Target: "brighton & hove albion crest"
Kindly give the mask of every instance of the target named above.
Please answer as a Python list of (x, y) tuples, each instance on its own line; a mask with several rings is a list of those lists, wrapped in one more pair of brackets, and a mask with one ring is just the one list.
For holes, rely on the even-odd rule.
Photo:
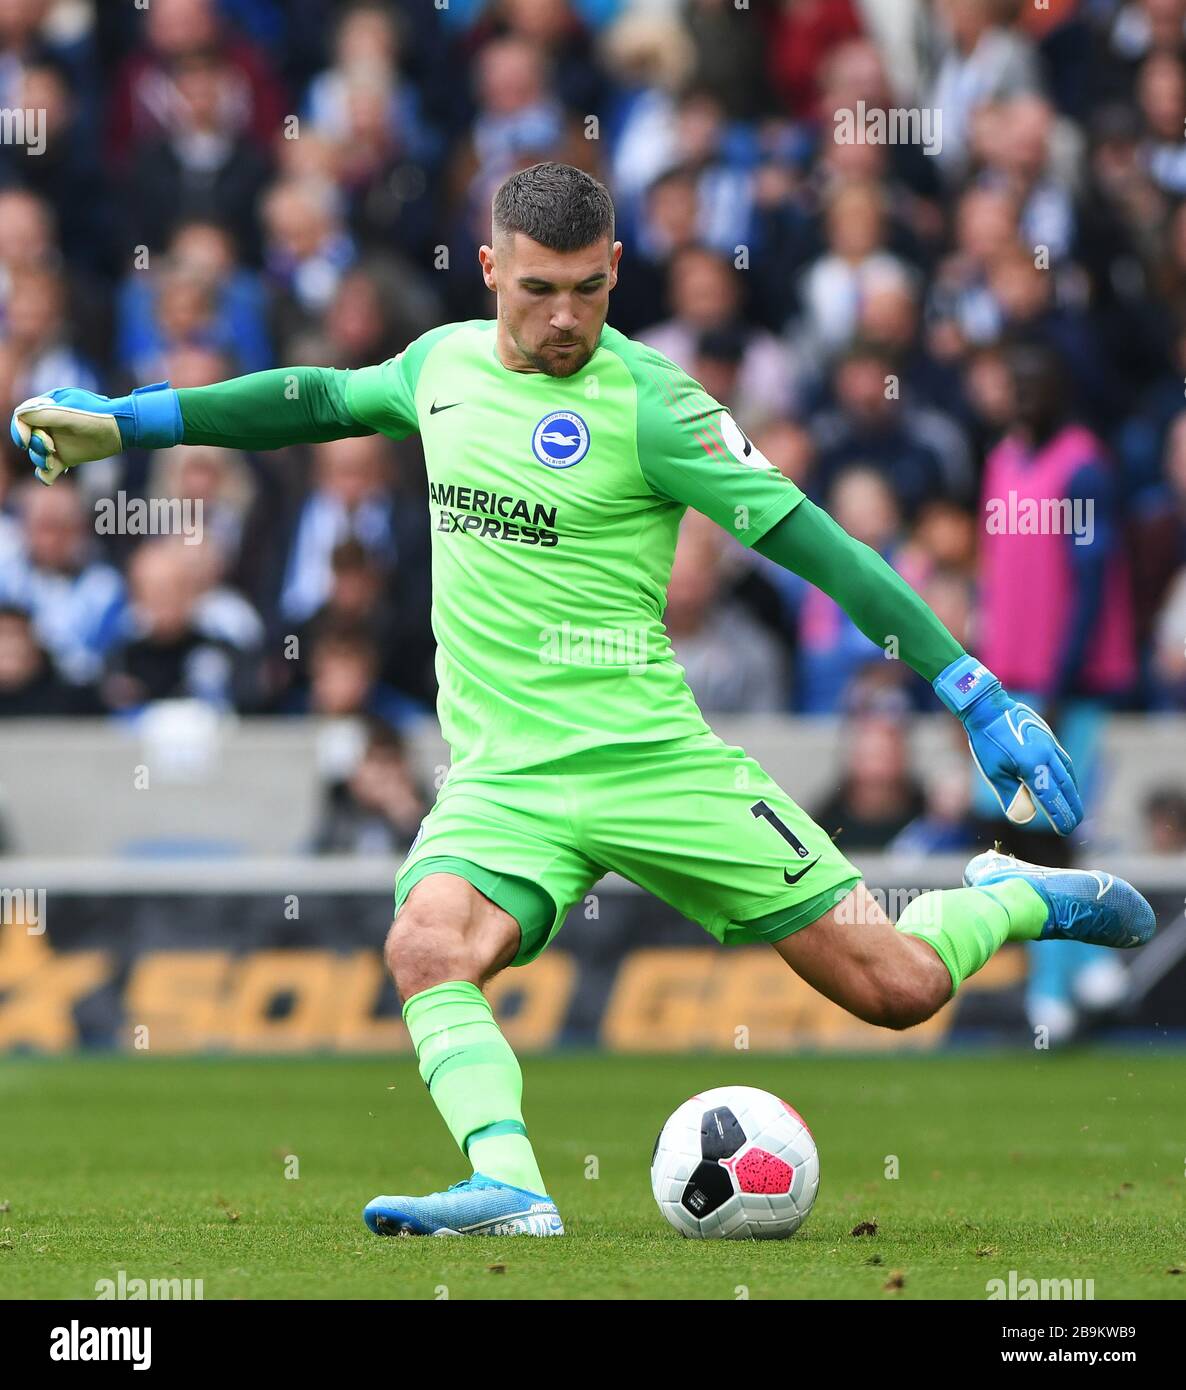
[(568, 411), (555, 411), (546, 416), (536, 425), (532, 438), (532, 450), (538, 461), (550, 468), (561, 469), (570, 467), (581, 461), (588, 452), (590, 441), (589, 431), (585, 422), (578, 414)]

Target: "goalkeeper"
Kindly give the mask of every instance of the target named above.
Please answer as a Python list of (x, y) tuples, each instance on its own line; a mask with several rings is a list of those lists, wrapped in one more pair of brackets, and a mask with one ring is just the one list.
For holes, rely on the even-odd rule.
[(497, 296), (496, 318), (446, 324), (422, 335), (386, 363), (357, 370), (284, 368), (188, 391), (157, 384), (113, 400), (68, 387), (19, 405), (11, 429), (43, 480), (128, 447), (161, 448), (184, 442), (258, 450), (379, 432), (396, 440), (420, 432), (428, 474), (440, 725), (453, 753), (450, 771), (396, 879), (396, 915), (385, 947), (425, 1084), (474, 1173), (442, 1193), (374, 1198), (363, 1214), (376, 1234), (563, 1234), (523, 1123), (521, 1070), (482, 992), (496, 971), (537, 957), (597, 879), (614, 870), (662, 898), (724, 943), (764, 942), (816, 989), (866, 1022), (900, 1030), (927, 1019), (1008, 940), (1074, 939), (1125, 948), (1146, 941), (1156, 926), (1150, 907), (1131, 885), (1104, 873), (1047, 869), (986, 852), (967, 865), (964, 887), (917, 897), (891, 925), (852, 863), (753, 759), (709, 730), (675, 661), (661, 618), (680, 518), (689, 506), (830, 595), (875, 644), (890, 640), (965, 728), (973, 757), (1012, 821), (1042, 816), (1068, 836), (1084, 815), (1069, 760), (1049, 727), (957, 643), (911, 588), (768, 463), (720, 404), (663, 355), (630, 340), (604, 322), (622, 251), (605, 187), (574, 167), (548, 162), (511, 175), (494, 195), (491, 244), (478, 250), (484, 282)]

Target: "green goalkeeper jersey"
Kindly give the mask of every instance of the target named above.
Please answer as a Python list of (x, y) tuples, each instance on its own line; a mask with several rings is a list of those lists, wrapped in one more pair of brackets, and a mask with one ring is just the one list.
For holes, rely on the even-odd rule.
[(707, 728), (674, 655), (662, 621), (680, 518), (690, 505), (750, 546), (802, 500), (803, 493), (758, 453), (719, 403), (667, 358), (607, 325), (586, 368), (568, 378), (510, 371), (497, 357), (495, 320), (473, 320), (434, 328), (384, 364), (353, 371), (345, 378), (345, 405), (359, 424), (397, 439), (419, 430), (427, 466), (439, 720), (455, 764), (505, 771), (530, 766), (598, 745), (677, 738)]

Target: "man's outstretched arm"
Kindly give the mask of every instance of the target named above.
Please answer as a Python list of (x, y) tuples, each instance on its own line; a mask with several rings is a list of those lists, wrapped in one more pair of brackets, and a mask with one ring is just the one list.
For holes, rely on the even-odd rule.
[(200, 388), (184, 388), (177, 391), (185, 444), (220, 445), (255, 451), (376, 433), (374, 427), (357, 419), (346, 402), (350, 371), (319, 367), (293, 367), (265, 371)]
[(894, 653), (932, 684), (944, 669), (965, 655), (964, 649), (914, 589), (873, 549), (851, 536), (825, 511), (805, 498), (753, 545), (753, 549), (803, 578), (835, 600), (865, 636), (885, 651), (892, 640)]
[(67, 468), (111, 456), (131, 447), (158, 449), (182, 443), (230, 447), (257, 451), (377, 433), (399, 440), (419, 430), (415, 390), (420, 367), (435, 344), (462, 325), (453, 323), (428, 331), (383, 363), (351, 370), (316, 367), (290, 367), (250, 374), (200, 388), (173, 389), (167, 381), (135, 389), (129, 396), (110, 398), (69, 386), (20, 403), (13, 414), (10, 432), (15, 443), (27, 451), (41, 482), (50, 484)]
[(10, 431), (15, 444), (27, 450), (41, 482), (52, 483), (65, 469), (113, 455), (131, 447), (154, 449), (185, 443), (263, 450), (374, 433), (374, 426), (358, 421), (347, 404), (348, 371), (319, 367), (291, 367), (259, 372), (204, 387), (174, 390), (165, 382), (138, 388), (128, 396), (111, 398), (78, 388), (62, 388), (20, 403), (14, 412)]
[(1057, 832), (1067, 836), (1082, 819), (1083, 810), (1069, 759), (1045, 722), (1032, 710), (1009, 697), (995, 676), (960, 646), (926, 604), (874, 551), (848, 534), (763, 456), (723, 407), (696, 382), (662, 355), (635, 345), (623, 354), (636, 386), (638, 460), (643, 479), (655, 494), (704, 513), (741, 541), (828, 593), (871, 640), (884, 648), (888, 637), (896, 636), (898, 655), (931, 682), (938, 697), (963, 723), (974, 758), (1010, 820), (1027, 824), (1040, 806)]
[(1009, 696), (997, 678), (962, 648), (924, 601), (874, 550), (853, 538), (825, 512), (804, 498), (752, 547), (831, 596), (866, 636), (884, 649), (892, 637), (901, 658), (932, 684), (938, 697), (964, 725), (972, 755), (1010, 820), (1023, 825), (1032, 819), (1039, 805), (1057, 832), (1067, 836), (1082, 820), (1083, 808), (1069, 758), (1046, 723), (1032, 709)]

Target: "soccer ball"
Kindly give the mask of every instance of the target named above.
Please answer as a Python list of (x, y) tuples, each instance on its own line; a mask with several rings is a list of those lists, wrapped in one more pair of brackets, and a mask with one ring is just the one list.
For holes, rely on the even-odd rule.
[(663, 1215), (686, 1238), (764, 1239), (789, 1237), (798, 1229), (814, 1205), (819, 1181), (819, 1157), (812, 1134), (796, 1111), (772, 1094), (749, 1086), (723, 1086), (700, 1093), (681, 1105), (666, 1122), (656, 1141), (651, 1164), (652, 1191)]

